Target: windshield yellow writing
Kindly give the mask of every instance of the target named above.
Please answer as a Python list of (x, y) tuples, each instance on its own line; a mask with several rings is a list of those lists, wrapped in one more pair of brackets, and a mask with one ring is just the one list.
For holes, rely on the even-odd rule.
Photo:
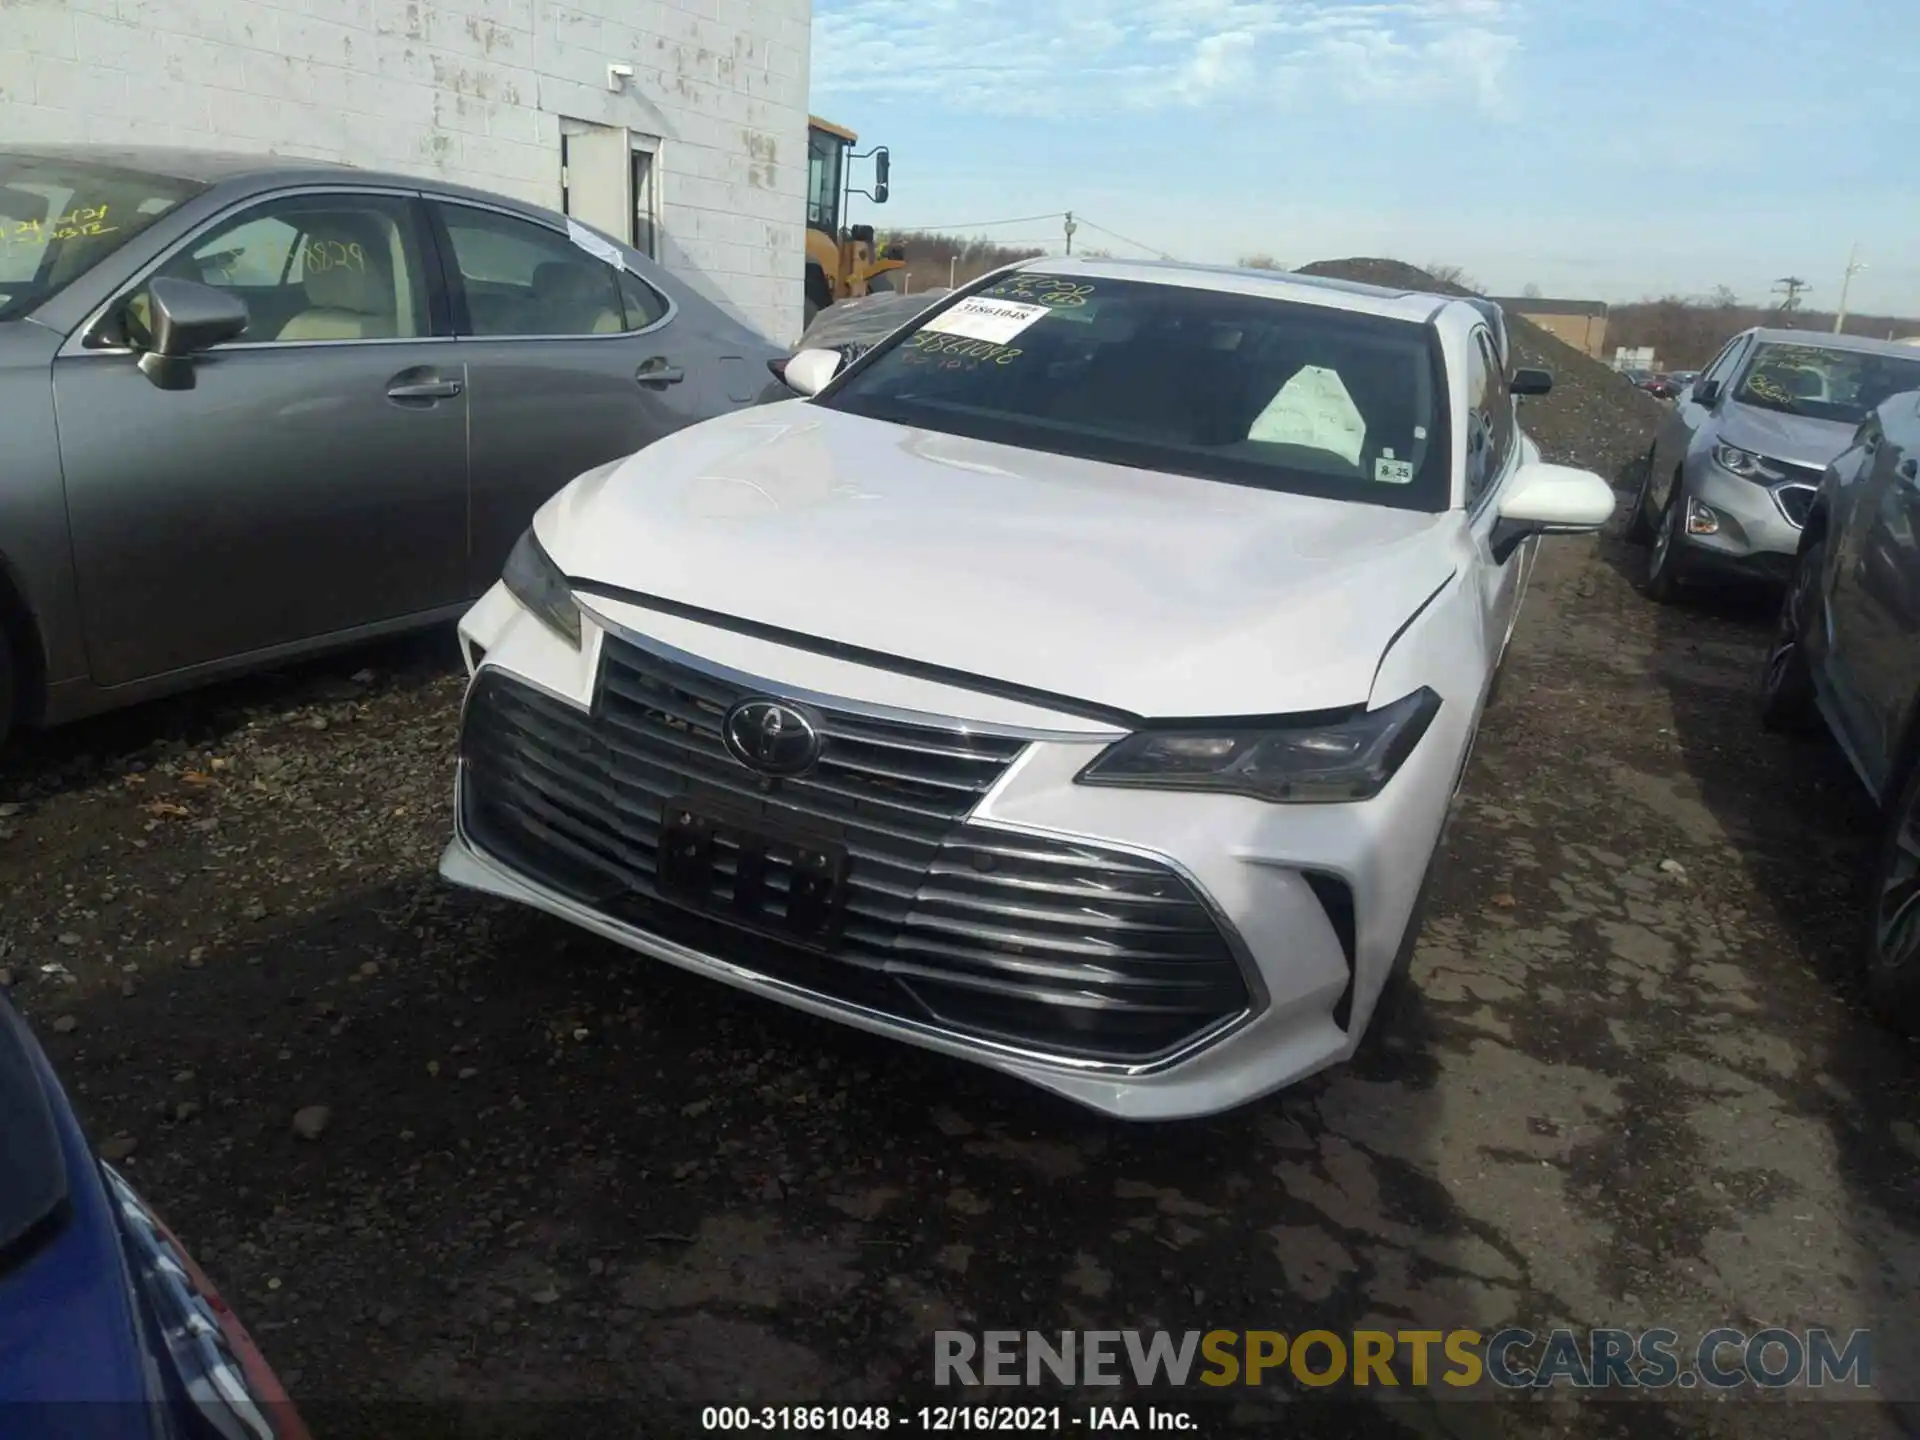
[(310, 239), (303, 251), (303, 262), (306, 273), (313, 274), (338, 269), (365, 271), (367, 267), (365, 254), (359, 243)]
[(949, 333), (923, 330), (908, 337), (904, 344), (905, 351), (918, 352), (914, 359), (920, 356), (937, 357), (955, 367), (968, 363), (975, 364), (987, 362), (1003, 365), (1009, 364), (1024, 352), (1019, 348)]
[(48, 220), (0, 221), (0, 245), (13, 246), (18, 245), (41, 246), (53, 241), (73, 240), (114, 233), (119, 227), (107, 224), (108, 205), (78, 207), (65, 214)]
[(1094, 293), (1095, 287), (1090, 283), (1078, 283), (1059, 277), (1041, 274), (1020, 274), (1001, 282), (982, 293), (989, 296), (1065, 308), (1084, 306)]

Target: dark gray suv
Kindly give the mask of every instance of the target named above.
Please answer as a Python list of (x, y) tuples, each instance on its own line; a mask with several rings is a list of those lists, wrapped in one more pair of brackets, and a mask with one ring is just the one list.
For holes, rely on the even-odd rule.
[(291, 655), (451, 619), (489, 587), (538, 504), (578, 474), (688, 424), (754, 401), (779, 349), (638, 253), (562, 216), (482, 191), (352, 168), (200, 152), (78, 148), (0, 151), (0, 689), (0, 732), (16, 719), (50, 724)]
[(1874, 866), (1864, 957), (1869, 994), (1884, 1017), (1909, 1033), (1920, 1034), (1920, 380), (1915, 389), (1887, 397), (1864, 417), (1844, 451), (1829, 464), (1809, 506), (1794, 568), (1761, 682), (1762, 721), (1774, 729), (1815, 728), (1822, 719), (1886, 816)]

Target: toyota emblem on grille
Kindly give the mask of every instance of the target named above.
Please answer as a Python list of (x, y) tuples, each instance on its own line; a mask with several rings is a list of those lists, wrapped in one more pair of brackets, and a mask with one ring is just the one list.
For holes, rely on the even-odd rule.
[(810, 719), (795, 707), (772, 699), (756, 698), (740, 701), (727, 712), (723, 727), (724, 739), (730, 753), (744, 765), (769, 776), (796, 776), (811, 768), (820, 755), (821, 740)]

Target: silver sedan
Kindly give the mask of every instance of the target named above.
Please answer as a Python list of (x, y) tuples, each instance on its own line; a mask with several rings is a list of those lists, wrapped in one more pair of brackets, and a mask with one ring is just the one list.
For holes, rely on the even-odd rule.
[(754, 402), (780, 350), (637, 252), (560, 215), (483, 191), (342, 167), (196, 151), (0, 148), (0, 432), (6, 439), (0, 502), (0, 734), (14, 721), (54, 723), (297, 654), (452, 619), (491, 585), (538, 505), (576, 475), (687, 425)]

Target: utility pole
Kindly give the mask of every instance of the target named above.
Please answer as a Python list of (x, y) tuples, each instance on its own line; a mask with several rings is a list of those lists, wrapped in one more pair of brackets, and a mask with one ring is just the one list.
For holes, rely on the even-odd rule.
[(1850, 282), (1854, 275), (1867, 267), (1862, 263), (1857, 261), (1858, 246), (1856, 241), (1850, 248), (1848, 262), (1843, 273), (1843, 281), (1833, 328), (1835, 334), (1841, 333), (1846, 315)]
[(1077, 228), (1070, 210), (1064, 214), (1065, 252), (1070, 257), (1072, 253), (1073, 237)]
[(1790, 276), (1779, 279), (1774, 286), (1774, 292), (1782, 294), (1783, 298), (1777, 309), (1782, 313), (1791, 313), (1797, 310), (1799, 297), (1802, 291), (1808, 288), (1808, 283), (1803, 278)]

